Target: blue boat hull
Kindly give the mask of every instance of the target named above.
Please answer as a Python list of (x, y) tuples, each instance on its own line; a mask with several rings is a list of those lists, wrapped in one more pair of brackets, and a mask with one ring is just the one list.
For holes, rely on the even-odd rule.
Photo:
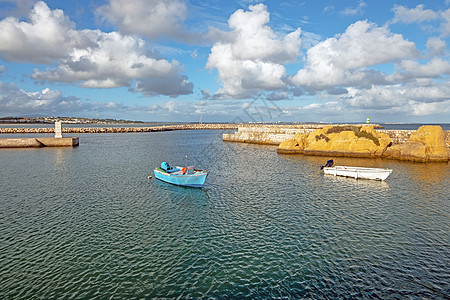
[(185, 174), (187, 175), (168, 173), (163, 171), (158, 168), (154, 168), (154, 174), (155, 178), (171, 184), (182, 186), (198, 188), (202, 188), (209, 172), (205, 171), (197, 171), (193, 174)]

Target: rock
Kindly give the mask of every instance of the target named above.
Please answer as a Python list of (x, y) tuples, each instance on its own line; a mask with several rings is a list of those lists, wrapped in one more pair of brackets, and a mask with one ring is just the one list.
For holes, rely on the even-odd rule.
[(383, 157), (395, 159), (421, 162), (436, 161), (443, 161), (445, 162), (449, 160), (449, 153), (448, 155), (445, 139), (445, 134), (440, 126), (424, 125), (419, 128), (416, 132), (412, 133), (408, 141), (404, 143), (390, 147), (383, 153)]
[(307, 142), (307, 140), (308, 134), (304, 134), (298, 133), (294, 135), (292, 139), (289, 139), (284, 141), (280, 143), (278, 148), (277, 151), (279, 153), (290, 153), (295, 154), (293, 153), (303, 154), (304, 149)]
[(374, 130), (373, 126), (329, 126), (316, 130), (308, 135), (296, 135), (293, 139), (282, 142), (278, 149), (278, 153), (301, 153), (311, 155), (365, 157), (380, 157), (386, 148), (390, 145), (391, 141), (390, 137), (384, 133), (380, 133)]

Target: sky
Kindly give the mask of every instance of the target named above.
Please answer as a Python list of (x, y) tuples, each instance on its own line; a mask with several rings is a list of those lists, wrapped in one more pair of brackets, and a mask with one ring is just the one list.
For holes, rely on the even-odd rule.
[(397, 0), (342, 0), (338, 1), (324, 0), (268, 0), (264, 1), (242, 0), (78, 0), (70, 1), (0, 0), (0, 117), (47, 116), (125, 119), (149, 122), (364, 122), (368, 116), (373, 123), (450, 123), (450, 65), (448, 44), (450, 35), (450, 0)]

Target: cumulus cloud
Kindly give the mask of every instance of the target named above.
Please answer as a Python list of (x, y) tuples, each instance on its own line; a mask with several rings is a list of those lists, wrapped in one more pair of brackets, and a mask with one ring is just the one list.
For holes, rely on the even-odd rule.
[[(77, 114), (95, 111), (107, 111), (111, 108), (107, 104), (95, 102), (89, 102), (83, 101), (77, 97), (65, 96), (63, 92), (46, 88), (41, 91), (32, 91), (32, 92), (21, 89), (14, 83), (8, 83), (0, 82), (0, 101), (1, 113), (4, 115), (10, 115), (17, 116), (34, 114), (45, 115), (64, 115), (68, 112)], [(117, 103), (115, 109), (119, 108)]]
[(290, 33), (280, 39), (267, 24), (269, 20), (269, 14), (265, 5), (260, 4), (249, 7), (250, 11), (239, 10), (232, 14), (228, 21), (231, 32), (219, 34), (220, 40), (213, 45), (206, 65), (207, 69), (217, 69), (223, 87), (213, 97), (218, 98), (246, 98), (260, 90), (274, 90), (286, 87), (283, 79), (286, 74), (285, 67), (281, 64), (294, 61), (297, 57), (301, 43), (300, 34), (300, 29)]
[(435, 11), (431, 9), (424, 9), (425, 6), (423, 4), (419, 4), (414, 8), (409, 8), (404, 6), (398, 5), (394, 5), (393, 9), (394, 13), (394, 19), (389, 23), (401, 23), (406, 24), (432, 22), (436, 21), (440, 22), (440, 28), (434, 28), (430, 26), (424, 27), (427, 31), (433, 30), (434, 31), (440, 31), (443, 37), (447, 37), (450, 36), (450, 9), (442, 11)]
[(446, 43), (442, 40), (440, 38), (434, 37), (430, 37), (432, 38), (429, 38), (426, 44), (426, 47), (428, 51), (431, 56), (443, 56), (445, 53), (446, 47)]
[(83, 33), (95, 42), (96, 47), (87, 47), (83, 49), (74, 50), (64, 59), (60, 60), (58, 68), (48, 69), (44, 71), (35, 69), (32, 78), (39, 80), (43, 80), (65, 82), (80, 82), (82, 87), (95, 88), (110, 88), (130, 85), (130, 80), (135, 79), (140, 79), (149, 77), (162, 78), (175, 74), (178, 70), (178, 62), (174, 61), (170, 62), (163, 59), (157, 59), (146, 56), (146, 46), (144, 41), (132, 36), (123, 36), (117, 32), (105, 33), (98, 31), (85, 30)]
[(444, 119), (450, 112), (450, 85), (446, 83), (435, 84), (431, 83), (423, 86), (414, 83), (402, 85), (374, 86), (368, 89), (348, 88), (348, 94), (337, 96), (324, 95), (323, 101), (313, 103), (302, 106), (295, 106), (283, 107), (283, 115), (287, 117), (295, 117), (296, 120), (334, 122), (364, 122), (367, 116), (371, 116), (371, 120), (377, 120), (374, 122), (390, 122), (394, 119), (398, 121), (407, 121), (411, 115), (419, 118), (423, 121), (427, 120), (431, 123), (436, 118), (440, 118)]
[(43, 1), (36, 3), (29, 16), (30, 22), (21, 22), (17, 18), (9, 17), (0, 21), (0, 55), (6, 60), (18, 62), (27, 62), (48, 63), (53, 60), (65, 57), (67, 53), (74, 49), (78, 49), (88, 46), (90, 41), (84, 37), (81, 33), (75, 30), (75, 24), (70, 21), (68, 17), (64, 15), (63, 11), (58, 9), (51, 11)]
[(164, 95), (172, 97), (176, 97), (180, 95), (184, 95), (191, 94), (193, 89), (193, 84), (188, 80), (187, 76), (178, 74), (179, 73), (174, 73), (169, 76), (162, 78), (150, 78), (142, 78), (141, 80), (137, 81), (134, 87), (129, 90), (133, 92), (137, 92), (149, 97), (152, 97), (160, 95)]
[[(417, 107), (442, 107), (441, 113), (448, 112), (450, 108), (448, 104), (450, 100), (450, 86), (446, 83), (426, 86), (422, 86), (411, 83), (412, 84), (401, 85), (379, 86), (374, 86), (370, 89), (365, 90), (361, 90), (350, 88), (347, 96), (342, 98), (349, 107), (356, 107), (360, 109), (383, 110), (387, 109), (413, 115), (419, 115)], [(423, 115), (431, 114), (431, 111), (425, 112), (425, 109), (422, 110)]]
[(411, 9), (401, 5), (394, 5), (393, 10), (395, 15), (392, 23), (402, 23), (407, 24), (416, 23), (427, 22), (435, 20), (439, 17), (439, 14), (434, 11), (430, 9), (424, 9), (424, 4), (418, 4), (415, 8)]
[(149, 38), (168, 37), (184, 40), (189, 33), (184, 30), (182, 25), (187, 15), (187, 7), (185, 1), (181, 0), (109, 0), (108, 4), (99, 8), (98, 11), (104, 18), (118, 27), (120, 32), (126, 34), (139, 34)]
[(421, 64), (417, 61), (411, 60), (406, 60), (402, 61), (395, 66), (399, 69), (395, 73), (390, 76), (391, 82), (400, 82), (412, 80), (416, 80), (422, 78), (439, 78), (443, 75), (450, 75), (450, 64), (448, 61), (438, 58), (434, 58), (425, 64)]
[(443, 116), (450, 114), (450, 100), (446, 100), (448, 101), (441, 102), (423, 103), (425, 102), (413, 103), (411, 104), (411, 108), (412, 110), (411, 115), (416, 116), (420, 116), (420, 117), (424, 116), (433, 115), (445, 115)]
[[(180, 74), (180, 67), (178, 62), (165, 60), (149, 52), (145, 41), (134, 36), (124, 35), (117, 32), (105, 33), (98, 30), (75, 30), (75, 26), (61, 10), (50, 10), (44, 2), (37, 2), (30, 14), (30, 22), (20, 22), (12, 17), (0, 21), (0, 55), (6, 59), (15, 61), (42, 62), (49, 63), (56, 59), (59, 67), (42, 70), (35, 69), (32, 78), (37, 80), (73, 83), (79, 83), (81, 87), (90, 88), (101, 88), (130, 87), (132, 81), (137, 81), (141, 87), (137, 90), (145, 91), (145, 95), (153, 95), (160, 94), (175, 97), (181, 94), (192, 93), (192, 83), (188, 82), (187, 77)], [(160, 83), (166, 81), (172, 83), (163, 85), (168, 89), (163, 89), (161, 84), (149, 84), (152, 80)], [(180, 90), (180, 94), (175, 93)]]
[(401, 35), (392, 33), (385, 27), (378, 27), (374, 24), (367, 21), (358, 21), (347, 28), (346, 32), (333, 38), (329, 38), (308, 50), (305, 67), (292, 77), (292, 82), (296, 85), (305, 87), (314, 90), (318, 90), (341, 86), (356, 86), (365, 87), (374, 84), (386, 84), (385, 74), (377, 71), (366, 69), (371, 66), (392, 62), (405, 58), (418, 57), (419, 53), (414, 44), (404, 39)]

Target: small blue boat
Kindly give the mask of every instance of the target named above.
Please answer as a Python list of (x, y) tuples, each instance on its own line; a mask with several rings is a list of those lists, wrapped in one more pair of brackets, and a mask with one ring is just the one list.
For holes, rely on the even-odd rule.
[(160, 168), (158, 167), (154, 169), (154, 176), (158, 179), (175, 185), (191, 187), (202, 188), (208, 174), (208, 170), (200, 170), (194, 169), (194, 166), (179, 167), (179, 166), (172, 167), (166, 162), (162, 162)]

